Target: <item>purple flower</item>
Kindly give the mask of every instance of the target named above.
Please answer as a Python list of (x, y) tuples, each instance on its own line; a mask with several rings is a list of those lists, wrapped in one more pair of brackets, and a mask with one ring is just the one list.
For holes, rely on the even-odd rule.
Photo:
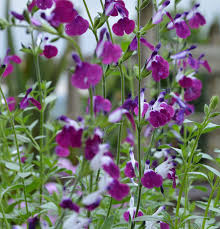
[(45, 45), (44, 48), (43, 53), (45, 57), (49, 59), (54, 57), (58, 54), (58, 50), (55, 46), (51, 45)]
[(102, 75), (102, 69), (99, 65), (95, 64), (91, 64), (87, 62), (82, 62), (76, 54), (73, 54), (73, 58), (76, 62), (76, 67), (75, 72), (72, 76), (72, 85), (78, 88), (83, 89), (87, 89), (91, 87), (92, 86), (96, 86), (94, 85), (98, 84), (101, 79)]
[(32, 10), (36, 5), (36, 0), (32, 0), (32, 2), (30, 2), (27, 6), (29, 12), (32, 12)]
[(62, 147), (66, 148), (70, 147), (77, 148), (81, 147), (82, 142), (81, 141), (83, 130), (84, 129), (75, 129), (74, 126), (69, 125), (65, 125), (62, 130), (62, 131), (57, 134), (56, 138), (56, 142)]
[(12, 67), (14, 66), (10, 63), (13, 62), (17, 64), (19, 64), (23, 61), (16, 55), (9, 55), (10, 51), (10, 49), (8, 49), (6, 53), (6, 55), (3, 61), (3, 63), (1, 63), (0, 64), (2, 64), (2, 67), (4, 67), (4, 72), (3, 70), (2, 77), (4, 78), (6, 77), (13, 72), (14, 67)]
[(176, 33), (180, 38), (184, 39), (191, 35), (191, 32), (187, 24), (184, 19), (185, 17), (185, 13), (181, 14), (177, 14), (173, 20), (172, 15), (171, 17), (170, 13), (167, 13), (167, 15), (171, 20), (172, 21), (168, 23), (167, 28), (171, 30), (174, 29), (176, 29)]
[(120, 175), (120, 171), (119, 168), (110, 157), (106, 156), (105, 155), (102, 159), (102, 167), (105, 172), (111, 177), (115, 179), (119, 179)]
[(155, 81), (159, 81), (168, 77), (169, 75), (169, 63), (159, 55), (158, 56), (158, 51), (160, 47), (160, 44), (158, 44), (155, 49), (151, 56), (147, 61), (146, 66), (147, 70), (151, 70), (152, 72), (152, 76)]
[[(149, 104), (146, 102), (145, 101), (144, 96), (145, 88), (142, 88), (140, 94), (140, 103), (141, 109), (140, 109), (141, 111), (140, 112), (143, 118), (144, 116), (145, 118), (145, 115), (149, 107)], [(139, 110), (138, 106), (136, 106), (134, 110), (134, 112), (138, 117)]]
[(36, 0), (36, 4), (38, 8), (43, 10), (51, 8), (53, 4), (53, 0)]
[(21, 21), (23, 21), (25, 19), (23, 15), (24, 14), (20, 14), (14, 11), (11, 11), (11, 15), (15, 18)]
[(39, 224), (39, 219), (36, 215), (35, 217), (31, 218), (28, 219), (28, 229), (36, 229)]
[(108, 16), (118, 16), (118, 12), (122, 17), (128, 17), (129, 13), (125, 6), (125, 4), (123, 0), (105, 0), (105, 14)]
[(62, 157), (68, 157), (70, 153), (69, 149), (67, 148), (65, 148), (61, 146), (56, 146), (55, 151), (57, 156)]
[[(140, 40), (141, 43), (146, 47), (153, 51), (155, 48), (152, 44), (145, 39), (146, 38), (141, 37)], [(135, 36), (131, 43), (130, 42), (129, 49), (132, 51), (137, 50), (137, 45), (138, 47), (137, 37)]]
[(164, 222), (160, 221), (160, 229), (169, 229), (170, 228), (168, 224)]
[(6, 100), (6, 101), (8, 105), (9, 110), (10, 112), (14, 110), (15, 110), (16, 104), (16, 99), (13, 97), (8, 97)]
[(165, 10), (164, 10), (170, 3), (170, 1), (165, 1), (159, 8), (157, 12), (154, 15), (152, 19), (152, 24), (159, 24), (163, 19), (164, 13), (165, 15)]
[(173, 59), (176, 60), (184, 59), (189, 55), (191, 50), (195, 49), (196, 47), (197, 46), (193, 45), (191, 47), (180, 52), (170, 56), (172, 60)]
[(203, 60), (203, 57), (206, 55), (202, 54), (200, 55), (198, 59), (195, 59), (193, 58), (191, 53), (189, 53), (188, 58), (188, 63), (191, 67), (192, 68), (198, 71), (198, 70), (200, 67), (200, 65), (204, 65), (202, 66), (205, 67), (210, 74), (212, 71), (210, 66), (207, 60)]
[(85, 158), (88, 160), (92, 160), (94, 156), (98, 153), (99, 149), (99, 144), (101, 143), (101, 139), (99, 135), (95, 134), (93, 138), (88, 138), (86, 141), (85, 146), (86, 144), (85, 149)]
[[(68, 170), (72, 171), (72, 172), (74, 175), (76, 171), (76, 167), (73, 166), (70, 160), (69, 160), (65, 158), (59, 158), (58, 161), (57, 166), (60, 168), (64, 168)], [(65, 177), (67, 174), (68, 173), (64, 173)]]
[(63, 199), (60, 204), (60, 208), (61, 207), (65, 209), (69, 209), (78, 213), (79, 213), (80, 208), (77, 204), (73, 203), (71, 199)]
[(29, 96), (30, 92), (31, 94), (32, 88), (29, 88), (26, 92), (26, 93), (25, 97), (21, 100), (20, 105), (20, 109), (25, 109), (29, 104), (30, 101), (38, 110), (42, 110), (40, 109), (42, 108), (40, 103), (32, 97)]
[(198, 79), (194, 77), (191, 77), (192, 81), (192, 86), (185, 89), (184, 96), (185, 101), (190, 101), (195, 100), (200, 97), (201, 93), (202, 86), (202, 82)]
[(108, 189), (108, 193), (115, 199), (119, 201), (120, 201), (128, 195), (130, 190), (129, 186), (126, 184), (121, 183), (117, 180), (115, 179), (109, 184)]
[(130, 152), (130, 156), (131, 160), (126, 163), (126, 166), (124, 170), (125, 176), (130, 177), (128, 178), (132, 178), (136, 177), (135, 171), (135, 167), (138, 168), (138, 162), (135, 160), (134, 155), (131, 149)]
[(102, 199), (102, 196), (100, 191), (95, 191), (97, 192), (94, 192), (83, 198), (82, 202), (86, 209), (90, 211), (92, 211), (99, 206)]
[(89, 27), (89, 25), (88, 21), (81, 17), (82, 16), (77, 15), (71, 22), (65, 25), (65, 31), (67, 35), (72, 36), (79, 36), (85, 33)]
[[(125, 212), (124, 211), (123, 217), (126, 222), (129, 222), (129, 217), (133, 222), (133, 220), (135, 216), (136, 211), (136, 207), (134, 207), (134, 197), (132, 196), (130, 200), (130, 202), (128, 210)], [(143, 212), (139, 210), (137, 216), (137, 217), (142, 216), (143, 216)]]
[(192, 28), (196, 28), (196, 29), (206, 24), (206, 21), (204, 17), (198, 12), (198, 6), (199, 8), (200, 4), (195, 4), (191, 11), (188, 13), (186, 18), (188, 21), (190, 27)]
[(123, 36), (125, 32), (127, 34), (128, 34), (132, 33), (135, 27), (135, 22), (126, 17), (123, 18), (118, 20), (118, 22), (113, 25), (112, 29), (114, 33), (118, 36)]

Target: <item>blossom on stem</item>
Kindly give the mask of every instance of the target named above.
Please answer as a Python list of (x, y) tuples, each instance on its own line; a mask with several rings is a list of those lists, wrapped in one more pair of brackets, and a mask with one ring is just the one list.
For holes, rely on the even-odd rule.
[(94, 85), (98, 84), (101, 79), (102, 75), (102, 69), (99, 65), (95, 64), (91, 64), (87, 62), (82, 62), (77, 54), (73, 54), (72, 56), (74, 60), (76, 63), (76, 68), (71, 80), (73, 86), (74, 86), (81, 89), (87, 89), (91, 87), (92, 86), (96, 86)]
[(89, 24), (87, 20), (78, 15), (71, 21), (71, 22), (65, 25), (65, 31), (67, 35), (72, 36), (79, 36), (83, 34), (88, 30), (89, 26)]
[(60, 204), (60, 208), (61, 207), (65, 209), (69, 209), (78, 213), (79, 213), (80, 209), (80, 208), (77, 204), (73, 203), (71, 199), (63, 199)]
[(165, 9), (170, 3), (170, 1), (168, 0), (169, 1), (164, 1), (162, 5), (160, 6), (158, 10), (154, 15), (152, 18), (152, 24), (159, 24), (163, 19), (163, 17), (166, 12), (165, 13)]
[(11, 62), (13, 62), (17, 64), (19, 64), (23, 61), (16, 55), (9, 55), (10, 51), (10, 49), (8, 49), (6, 53), (6, 55), (2, 63), (1, 64), (1, 60), (0, 63), (2, 66), (0, 67), (4, 69), (3, 70), (2, 77), (4, 78), (8, 76), (8, 75), (12, 73), (14, 68)]
[(123, 36), (125, 33), (128, 34), (132, 33), (135, 27), (135, 22), (126, 17), (123, 18), (118, 20), (118, 22), (113, 25), (112, 29), (114, 33), (118, 36)]
[[(138, 41), (137, 36), (135, 36), (129, 46), (129, 49), (132, 51), (137, 50), (138, 45)], [(153, 51), (155, 48), (152, 44), (145, 39), (146, 38), (141, 37), (140, 40), (141, 43), (146, 47)]]
[(55, 151), (57, 156), (62, 157), (68, 157), (70, 153), (69, 149), (68, 148), (64, 148), (64, 147), (58, 145), (57, 147), (56, 145)]
[(188, 63), (191, 67), (192, 68), (196, 70), (197, 72), (199, 69), (201, 64), (210, 74), (212, 72), (211, 68), (207, 60), (203, 60), (203, 57), (206, 55), (202, 54), (198, 57), (198, 59), (193, 58), (192, 54), (190, 53), (189, 52), (188, 59)]
[[(122, 51), (119, 45), (115, 44), (112, 44), (110, 37), (106, 29), (102, 29), (100, 33), (100, 37), (99, 41), (97, 45), (96, 52), (97, 57), (102, 59), (102, 62), (105, 64), (109, 64), (114, 63), (116, 64), (121, 56), (122, 52)], [(107, 39), (107, 41), (104, 40), (104, 36), (106, 35)]]
[[(97, 95), (98, 96), (93, 96), (93, 104), (94, 114), (96, 115), (98, 113), (102, 111), (103, 112), (109, 112), (111, 109), (111, 102), (107, 99), (106, 99), (101, 96)], [(90, 100), (89, 103), (90, 105)]]
[(203, 15), (199, 13), (198, 8), (201, 5), (199, 4), (195, 4), (193, 8), (189, 11), (186, 17), (186, 18), (188, 21), (190, 27), (193, 28), (197, 29), (198, 28), (201, 26), (202, 26), (206, 24), (206, 21)]
[(50, 45), (45, 45), (44, 47), (43, 54), (45, 57), (49, 59), (55, 57), (58, 53), (58, 48), (57, 50), (56, 46)]
[(168, 23), (167, 27), (169, 30), (176, 29), (176, 33), (180, 38), (184, 39), (191, 35), (191, 32), (187, 24), (184, 19), (186, 15), (186, 13), (181, 14), (177, 14), (174, 19), (172, 18), (171, 14), (167, 12), (167, 16), (171, 19), (171, 22)]
[(30, 101), (38, 110), (42, 110), (40, 109), (42, 108), (40, 103), (35, 99), (34, 98), (29, 96), (30, 92), (31, 94), (32, 88), (29, 88), (26, 92), (26, 93), (25, 97), (21, 100), (20, 105), (20, 109), (25, 109), (29, 104)]
[[(130, 218), (132, 222), (134, 218), (136, 213), (136, 207), (134, 205), (134, 198), (135, 197), (131, 196), (128, 210), (125, 212), (124, 211), (123, 217), (125, 221), (129, 222), (129, 218)], [(138, 216), (136, 217), (143, 216), (143, 212), (140, 210), (139, 210), (137, 215)]]
[(24, 14), (20, 14), (15, 11), (12, 11), (10, 12), (13, 17), (21, 21), (25, 20), (24, 16), (22, 15)]
[(130, 158), (131, 160), (126, 163), (126, 166), (124, 170), (125, 176), (130, 177), (128, 178), (132, 178), (136, 177), (135, 171), (135, 167), (138, 168), (138, 162), (135, 160), (133, 151), (131, 149), (130, 151)]
[(98, 207), (99, 206), (102, 199), (103, 198), (101, 194), (101, 191), (98, 190), (98, 191), (91, 193), (87, 196), (83, 198), (82, 203), (84, 206), (88, 211), (92, 211)]
[(125, 6), (125, 4), (123, 0), (105, 0), (105, 14), (108, 16), (118, 16), (118, 12), (122, 17), (128, 17), (129, 15), (129, 13)]
[(36, 0), (36, 5), (38, 8), (43, 10), (51, 8), (53, 4), (53, 0)]
[(167, 61), (158, 54), (158, 52), (161, 46), (159, 43), (155, 48), (152, 54), (151, 53), (151, 57), (147, 60), (146, 65), (147, 70), (151, 70), (152, 72), (152, 76), (155, 81), (159, 81), (168, 77), (169, 75), (169, 65), (168, 61)]
[(170, 56), (171, 59), (175, 60), (179, 60), (184, 59), (189, 55), (191, 50), (195, 49), (197, 46), (195, 45), (191, 45), (193, 46), (189, 46), (191, 47), (180, 52)]
[(7, 98), (6, 99), (6, 103), (7, 101), (8, 107), (10, 112), (14, 110), (15, 110), (16, 104), (16, 99), (13, 97), (9, 97)]

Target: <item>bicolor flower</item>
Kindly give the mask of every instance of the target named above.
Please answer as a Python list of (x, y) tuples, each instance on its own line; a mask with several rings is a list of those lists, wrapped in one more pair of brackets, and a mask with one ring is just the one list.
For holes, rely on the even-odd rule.
[[(142, 117), (145, 117), (145, 115), (149, 107), (149, 104), (145, 101), (144, 96), (145, 88), (142, 88), (140, 94), (140, 112)], [(134, 113), (138, 116), (139, 113), (139, 109), (137, 105), (134, 110)]]
[[(125, 221), (129, 222), (129, 220), (130, 218), (132, 222), (134, 218), (136, 213), (136, 207), (134, 205), (134, 198), (135, 197), (131, 196), (128, 210), (125, 212), (124, 211), (123, 217)], [(143, 216), (143, 212), (140, 210), (139, 209), (137, 216), (137, 217), (142, 216)]]
[(21, 21), (25, 20), (25, 19), (23, 15), (24, 14), (20, 14), (14, 11), (12, 11), (10, 12), (13, 17)]
[(176, 33), (180, 38), (184, 39), (191, 35), (191, 32), (187, 24), (184, 19), (186, 15), (186, 13), (181, 14), (177, 14), (174, 19), (172, 18), (171, 14), (167, 12), (167, 16), (171, 19), (171, 22), (168, 23), (167, 27), (169, 30), (176, 29)]
[(170, 1), (169, 0), (164, 2), (163, 3), (159, 8), (157, 12), (156, 12), (152, 18), (152, 24), (160, 24), (158, 23), (162, 22), (164, 14), (166, 13), (165, 10), (165, 9), (170, 3)]
[(124, 172), (126, 177), (132, 178), (136, 177), (135, 171), (135, 167), (138, 168), (138, 162), (135, 160), (133, 151), (131, 149), (130, 152), (130, 158), (131, 160), (126, 163), (126, 168), (125, 166)]
[[(145, 39), (146, 38), (141, 37), (140, 40), (141, 43), (146, 47), (153, 51), (155, 48), (152, 44)], [(129, 49), (132, 51), (137, 50), (138, 44), (138, 40), (136, 36), (135, 36), (129, 46)]]
[(57, 50), (56, 46), (52, 45), (45, 45), (44, 47), (43, 54), (45, 57), (49, 59), (55, 57), (58, 53), (58, 48)]
[(40, 226), (40, 221), (38, 217), (36, 216), (31, 218), (30, 218), (26, 221), (28, 221), (28, 228), (33, 229), (38, 228), (36, 227)]
[(170, 56), (171, 59), (176, 60), (180, 60), (184, 59), (189, 56), (191, 50), (195, 49), (197, 46), (193, 45), (191, 46), (189, 46), (191, 47), (180, 52)]
[(71, 21), (71, 22), (65, 25), (65, 31), (67, 35), (72, 36), (79, 36), (83, 34), (88, 30), (89, 26), (89, 24), (87, 20), (78, 15)]
[(12, 64), (12, 62), (17, 63), (15, 64), (20, 64), (22, 62), (21, 58), (16, 55), (9, 55), (10, 51), (10, 49), (8, 49), (6, 53), (6, 55), (2, 63), (1, 64), (1, 60), (0, 63), (2, 66), (0, 67), (4, 69), (3, 70), (2, 77), (4, 78), (6, 77), (13, 72), (14, 68)]
[(108, 16), (118, 16), (119, 13), (122, 17), (128, 17), (129, 15), (129, 13), (125, 6), (125, 4), (123, 0), (105, 0), (105, 14)]
[(92, 211), (97, 208), (100, 204), (101, 200), (103, 199), (102, 194), (100, 190), (99, 190), (95, 192), (94, 192), (83, 198), (82, 203), (87, 210)]
[[(152, 221), (145, 221), (145, 229), (154, 229), (158, 228), (156, 226), (156, 224), (160, 223), (160, 229), (169, 229), (169, 225), (161, 221), (160, 222)], [(152, 216), (156, 216), (160, 214), (165, 208), (165, 206), (160, 206), (162, 207), (159, 207), (157, 211), (153, 214), (152, 215)]]
[(51, 8), (53, 4), (53, 0), (36, 0), (35, 3), (36, 1), (36, 5), (38, 8), (43, 10)]
[(32, 88), (29, 88), (26, 92), (26, 93), (25, 97), (21, 100), (20, 105), (20, 109), (25, 109), (27, 106), (28, 108), (28, 106), (30, 102), (39, 110), (41, 110), (41, 108), (42, 108), (40, 103), (35, 99), (34, 98), (29, 96), (30, 92), (31, 94)]
[(72, 56), (74, 60), (76, 63), (76, 68), (71, 80), (73, 86), (74, 86), (80, 89), (87, 89), (91, 87), (92, 86), (96, 86), (94, 85), (98, 84), (101, 79), (102, 75), (102, 69), (99, 65), (95, 64), (91, 64), (87, 62), (82, 62), (77, 54), (73, 54)]
[[(170, 156), (168, 159), (155, 168), (155, 170), (150, 169), (150, 161), (148, 160), (146, 161), (145, 168), (144, 176), (141, 178), (141, 182), (144, 187), (151, 189), (155, 187), (161, 187), (163, 183), (163, 179), (169, 178), (172, 176), (173, 180), (174, 183), (176, 177), (174, 177), (171, 175), (173, 175), (173, 171), (172, 169), (174, 168), (175, 164)], [(172, 174), (169, 176), (168, 178), (168, 174)]]
[(155, 48), (155, 49), (151, 55), (151, 57), (147, 60), (146, 65), (146, 69), (152, 71), (152, 76), (155, 81), (159, 81), (168, 77), (169, 75), (169, 65), (168, 61), (167, 61), (158, 54), (158, 52), (161, 46), (159, 43)]
[(68, 118), (64, 116), (60, 116), (62, 117), (58, 118), (66, 123), (62, 129), (62, 131), (58, 133), (56, 137), (56, 141), (58, 144), (60, 146), (64, 148), (72, 147), (75, 148), (75, 147), (77, 148), (81, 147), (82, 142), (81, 141), (83, 131), (83, 127), (78, 123), (75, 121)]
[(194, 29), (196, 29), (206, 24), (206, 20), (205, 20), (204, 16), (199, 13), (198, 8), (201, 5), (199, 4), (195, 4), (193, 8), (188, 13), (186, 17), (186, 18), (188, 21), (190, 27)]
[[(106, 29), (102, 29), (100, 33), (100, 37), (99, 41), (97, 45), (96, 52), (97, 57), (102, 59), (102, 62), (105, 64), (109, 64), (114, 63), (116, 64), (121, 56), (122, 52), (122, 51), (119, 45), (115, 44), (112, 44), (110, 37)], [(106, 35), (107, 39), (107, 41), (104, 40), (104, 36)]]
[(206, 54), (201, 54), (198, 58), (198, 59), (193, 58), (192, 54), (190, 53), (189, 52), (188, 59), (188, 63), (191, 67), (192, 68), (196, 70), (197, 72), (199, 69), (201, 64), (210, 74), (212, 72), (211, 68), (207, 60), (203, 60), (203, 58), (205, 55)]
[(104, 98), (101, 96), (93, 96), (93, 105), (94, 113), (95, 115), (100, 112), (102, 111), (103, 112), (110, 112), (111, 108), (111, 106), (112, 106), (110, 101), (109, 100)]
[(13, 97), (9, 97), (7, 98), (6, 99), (6, 103), (7, 101), (8, 107), (10, 112), (14, 110), (15, 110), (16, 104), (16, 99)]
[(135, 27), (135, 23), (134, 21), (129, 19), (128, 17), (124, 17), (124, 18), (118, 20), (118, 22), (113, 25), (112, 28), (113, 32), (118, 36), (123, 36), (125, 33), (128, 34), (132, 33)]
[(75, 213), (79, 213), (80, 209), (80, 208), (77, 204), (73, 203), (71, 199), (63, 199), (60, 204), (60, 208), (61, 206), (63, 209), (67, 209), (77, 212)]

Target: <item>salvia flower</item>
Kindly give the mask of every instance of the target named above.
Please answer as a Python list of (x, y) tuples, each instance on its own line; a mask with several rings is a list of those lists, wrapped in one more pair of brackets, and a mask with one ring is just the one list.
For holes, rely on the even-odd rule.
[(186, 18), (188, 21), (190, 27), (193, 28), (197, 29), (198, 28), (201, 26), (205, 25), (206, 23), (206, 21), (203, 15), (199, 13), (198, 8), (201, 5), (199, 4), (195, 4), (193, 8), (188, 13), (186, 17)]
[(26, 92), (26, 93), (25, 97), (21, 100), (20, 105), (20, 109), (25, 109), (27, 106), (28, 108), (28, 106), (30, 102), (39, 110), (41, 110), (42, 107), (41, 106), (40, 102), (39, 102), (35, 99), (34, 98), (29, 96), (30, 92), (31, 94), (32, 88), (29, 88)]
[[(163, 179), (169, 178), (172, 177), (173, 179), (173, 182), (175, 182), (175, 176), (173, 177), (173, 172), (175, 171), (171, 170), (174, 168), (175, 164), (170, 156), (168, 159), (155, 168), (155, 170), (150, 169), (150, 161), (148, 160), (146, 161), (145, 168), (144, 176), (141, 179), (142, 185), (147, 188), (151, 189), (155, 187), (161, 187), (163, 183)], [(168, 178), (168, 174), (172, 174), (169, 176)]]
[[(145, 221), (145, 229), (154, 229), (158, 228), (156, 226), (159, 222), (160, 224), (160, 229), (169, 229), (169, 225), (161, 221), (160, 222), (150, 221)], [(165, 206), (160, 206), (162, 207), (159, 207), (157, 211), (153, 214), (152, 215), (152, 216), (156, 216), (160, 214), (164, 209), (165, 211)]]
[(159, 81), (168, 77), (169, 75), (169, 65), (168, 61), (167, 61), (162, 57), (158, 54), (158, 52), (161, 46), (162, 45), (158, 44), (155, 49), (151, 55), (151, 57), (147, 60), (146, 65), (147, 70), (151, 70), (152, 72), (152, 76), (155, 81)]
[(21, 21), (25, 20), (25, 19), (23, 15), (24, 14), (20, 14), (14, 11), (12, 11), (10, 12), (13, 17)]
[[(134, 205), (134, 198), (135, 197), (131, 196), (128, 210), (125, 212), (124, 211), (123, 217), (125, 221), (129, 222), (129, 217), (132, 221), (134, 219), (136, 212), (136, 207)], [(139, 209), (137, 216), (137, 217), (142, 216), (143, 216), (143, 212), (140, 210)]]
[(8, 107), (10, 112), (14, 110), (15, 110), (16, 104), (16, 99), (13, 97), (9, 97), (7, 98), (6, 99), (6, 103), (7, 101)]
[[(115, 44), (112, 44), (111, 40), (110, 42), (110, 38), (108, 33), (106, 29), (104, 29), (106, 28), (102, 29), (100, 33), (100, 37), (99, 41), (97, 45), (96, 52), (97, 57), (102, 59), (102, 62), (105, 64), (109, 64), (114, 63), (116, 64), (121, 56), (122, 52), (122, 51), (119, 45)], [(108, 40), (106, 41), (105, 42), (104, 38), (105, 34)]]
[(134, 136), (132, 132), (131, 133), (130, 129), (127, 129), (127, 137), (122, 141), (124, 142), (128, 142), (126, 143), (130, 144), (131, 147), (133, 147), (135, 142)]
[(44, 47), (43, 54), (46, 58), (50, 59), (54, 57), (58, 54), (58, 48), (57, 50), (56, 46), (52, 45), (45, 45)]
[(91, 64), (87, 62), (82, 62), (77, 54), (73, 54), (72, 56), (74, 60), (76, 63), (76, 68), (74, 73), (72, 76), (72, 85), (80, 89), (87, 89), (91, 87), (92, 86), (96, 86), (94, 85), (98, 84), (101, 79), (102, 75), (102, 69), (99, 65), (95, 64)]
[(82, 142), (81, 141), (83, 130), (83, 128), (75, 121), (68, 118), (64, 116), (60, 116), (62, 117), (58, 118), (66, 123), (62, 129), (62, 131), (58, 133), (56, 137), (56, 141), (58, 144), (60, 146), (64, 148), (72, 147), (73, 148), (77, 148), (81, 147)]
[(10, 49), (8, 49), (6, 53), (6, 55), (2, 63), (1, 62), (0, 60), (0, 64), (3, 66), (0, 66), (4, 69), (2, 75), (3, 78), (7, 77), (8, 75), (12, 73), (14, 68), (12, 64), (12, 62), (17, 63), (15, 64), (19, 64), (23, 61), (16, 55), (9, 55), (10, 51)]
[(43, 10), (51, 8), (53, 4), (53, 0), (36, 0), (36, 5), (38, 8)]
[(61, 207), (65, 209), (68, 209), (76, 212), (79, 213), (80, 209), (80, 208), (77, 204), (73, 203), (71, 199), (63, 199), (60, 204), (60, 208)]
[(171, 22), (168, 23), (167, 28), (170, 30), (175, 29), (176, 31), (177, 36), (178, 36), (183, 39), (184, 39), (191, 35), (191, 32), (185, 20), (186, 13), (181, 14), (177, 14), (174, 19), (172, 18), (171, 14), (167, 12), (167, 16), (171, 19)]
[(57, 156), (62, 157), (68, 157), (70, 153), (69, 149), (68, 148), (64, 148), (64, 147), (58, 145), (57, 147), (56, 145), (55, 151)]
[(76, 213), (73, 213), (68, 219), (64, 221), (63, 225), (63, 229), (84, 229), (88, 227), (91, 222), (92, 221), (88, 218), (84, 218), (80, 216)]
[(135, 22), (126, 17), (125, 17), (121, 19), (120, 18), (118, 22), (113, 25), (112, 29), (115, 35), (119, 36), (123, 36), (125, 33), (128, 34), (132, 33), (135, 27)]
[[(141, 36), (140, 41), (145, 47), (146, 47), (153, 51), (155, 49), (154, 45), (153, 45), (148, 41), (144, 38), (142, 37)], [(138, 45), (138, 41), (136, 35), (131, 42), (129, 46), (129, 49), (132, 51), (137, 50)]]
[(29, 218), (28, 221), (28, 228), (31, 229), (36, 229), (40, 222), (39, 218), (36, 216), (32, 218)]
[(152, 24), (159, 24), (163, 19), (163, 17), (165, 13), (165, 9), (170, 3), (170, 1), (164, 1), (164, 3), (160, 6), (158, 10), (154, 15), (152, 19)]
[(96, 95), (98, 96), (93, 96), (93, 105), (94, 113), (95, 115), (100, 112), (101, 112), (101, 111), (105, 113), (106, 112), (110, 112), (111, 108), (111, 106), (112, 106), (110, 101), (109, 100), (102, 97), (102, 96)]
[(193, 58), (193, 57), (191, 53), (189, 53), (188, 57), (188, 61), (187, 59), (189, 66), (190, 64), (191, 68), (195, 69), (197, 72), (199, 69), (201, 64), (210, 74), (212, 72), (211, 68), (207, 60), (203, 60), (203, 57), (206, 55), (202, 54), (198, 57), (198, 59)]
[(135, 160), (133, 151), (131, 149), (130, 151), (130, 158), (131, 160), (126, 163), (126, 166), (124, 170), (125, 176), (130, 177), (128, 178), (132, 178), (136, 177), (135, 171), (135, 167), (138, 168), (138, 162)]
[(71, 22), (65, 25), (65, 31), (67, 35), (72, 36), (79, 36), (83, 34), (88, 30), (89, 26), (89, 24), (87, 20), (78, 15), (71, 21)]
[(83, 198), (82, 203), (87, 210), (92, 211), (97, 208), (100, 204), (100, 203), (103, 198), (102, 195), (102, 193), (99, 189), (98, 191), (91, 193), (87, 196)]
[(187, 49), (184, 50), (180, 52), (170, 56), (171, 59), (175, 60), (179, 60), (184, 59), (189, 55), (191, 50), (195, 49), (197, 46), (193, 45), (191, 46)]
[(129, 15), (129, 13), (125, 6), (125, 4), (123, 0), (105, 0), (105, 14), (108, 16), (118, 16), (118, 12), (122, 17), (128, 17)]

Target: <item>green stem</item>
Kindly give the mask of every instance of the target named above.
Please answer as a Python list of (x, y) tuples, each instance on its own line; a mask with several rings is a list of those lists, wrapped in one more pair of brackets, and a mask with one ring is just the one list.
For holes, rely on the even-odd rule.
[(178, 222), (179, 212), (181, 201), (182, 196), (184, 188), (186, 184), (187, 176), (191, 165), (192, 159), (196, 150), (198, 143), (200, 137), (204, 128), (205, 128), (208, 123), (207, 122), (209, 118), (209, 113), (203, 122), (201, 128), (200, 128), (197, 136), (192, 149), (191, 153), (189, 157), (188, 162), (185, 166), (184, 176), (183, 178), (183, 182), (181, 184), (179, 193), (177, 203), (176, 209), (175, 222), (175, 229), (178, 229)]
[[(141, 83), (141, 59), (140, 40), (140, 35), (139, 33), (137, 37), (138, 39), (138, 124), (137, 128), (138, 134), (138, 146), (137, 144), (138, 154), (139, 173), (138, 182), (138, 193), (137, 204), (135, 216), (136, 218), (139, 210), (141, 197), (142, 184), (141, 181), (142, 172), (141, 159), (141, 105), (140, 101)], [(137, 0), (137, 26), (139, 32), (140, 30), (140, 0)], [(137, 222), (133, 221), (131, 225), (131, 228), (135, 228), (135, 223)]]
[(209, 209), (211, 202), (213, 196), (216, 189), (216, 187), (218, 184), (220, 180), (219, 176), (218, 178), (217, 176), (214, 186), (213, 185), (212, 190), (209, 197), (205, 212), (202, 225), (202, 229), (205, 229), (205, 225), (208, 214)]
[(33, 30), (31, 33), (32, 43), (33, 48), (34, 62), (37, 77), (39, 88), (40, 86), (40, 103), (42, 107), (40, 111), (40, 127), (39, 125), (40, 131), (40, 137), (41, 135), (40, 144), (40, 178), (41, 182), (40, 191), (40, 206), (42, 202), (43, 186), (44, 170), (43, 155), (43, 151), (42, 151), (44, 143), (44, 139), (42, 138), (43, 134), (43, 130), (44, 114), (44, 104), (43, 99), (44, 95), (42, 88), (42, 84), (40, 71), (39, 60), (38, 54), (36, 52), (36, 48), (33, 34)]
[(4, 209), (2, 205), (2, 201), (1, 199), (0, 204), (1, 210), (4, 221), (7, 229), (10, 229), (10, 226), (5, 215)]
[[(23, 173), (23, 171), (21, 159), (19, 147), (17, 136), (14, 123), (14, 119), (9, 109), (6, 98), (0, 85), (0, 90), (1, 96), (2, 96), (6, 107), (8, 112), (10, 123), (13, 131), (15, 142), (16, 147), (17, 155), (19, 162), (19, 167), (20, 173)], [(24, 180), (24, 178), (21, 178), (24, 191), (24, 196), (25, 204), (27, 215), (29, 215), (28, 205), (27, 200), (27, 195), (26, 188)], [(1, 75), (0, 77), (1, 79)]]

